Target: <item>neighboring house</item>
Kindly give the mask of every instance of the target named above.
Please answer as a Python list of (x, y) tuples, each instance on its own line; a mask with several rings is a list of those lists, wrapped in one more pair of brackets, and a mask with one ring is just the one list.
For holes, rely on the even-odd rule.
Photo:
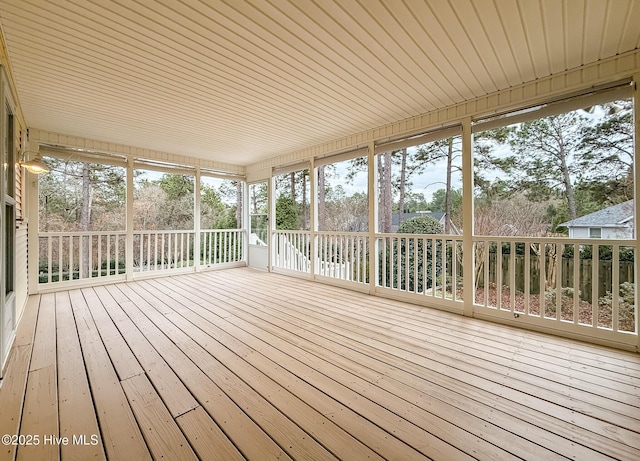
[(633, 221), (634, 215), (634, 199), (578, 218), (559, 225), (568, 227), (570, 238), (591, 238), (614, 239), (631, 239), (634, 235)]
[[(421, 211), (414, 213), (402, 213), (402, 221), (400, 221), (400, 213), (392, 213), (392, 225), (391, 232), (393, 233), (397, 232), (400, 224), (404, 221), (411, 218), (424, 216), (428, 216), (433, 218), (439, 222), (444, 230), (446, 213), (442, 212)], [(451, 222), (451, 235), (460, 235), (459, 229)]]

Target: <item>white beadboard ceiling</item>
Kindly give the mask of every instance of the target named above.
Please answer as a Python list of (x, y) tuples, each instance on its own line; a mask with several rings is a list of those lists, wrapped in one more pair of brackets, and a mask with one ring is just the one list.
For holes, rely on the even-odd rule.
[(21, 104), (29, 127), (71, 135), (241, 165), (248, 164), (411, 117), (638, 48), (640, 44), (640, 0), (118, 0), (0, 0), (0, 19)]

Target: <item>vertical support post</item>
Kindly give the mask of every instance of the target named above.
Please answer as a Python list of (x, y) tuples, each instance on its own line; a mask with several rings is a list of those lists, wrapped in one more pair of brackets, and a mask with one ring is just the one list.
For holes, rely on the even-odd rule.
[(268, 205), (267, 214), (268, 218), (267, 223), (267, 240), (269, 245), (267, 270), (271, 272), (275, 260), (274, 253), (276, 250), (276, 245), (274, 241), (276, 220), (275, 207), (276, 202), (275, 199), (275, 178), (272, 172), (267, 182), (267, 191)]
[(318, 223), (317, 206), (317, 173), (313, 156), (310, 160), (309, 170), (310, 192), (310, 247), (310, 278), (311, 280), (315, 279), (316, 269), (317, 271), (316, 265), (318, 254), (317, 236), (316, 235)]
[[(134, 231), (134, 222), (133, 218), (134, 214), (134, 158), (130, 156), (127, 159), (126, 182), (126, 252), (125, 256), (126, 274), (126, 281), (133, 281)], [(142, 239), (140, 243), (142, 246)]]
[(473, 140), (471, 128), (471, 118), (467, 117), (462, 120), (462, 154), (463, 210), (463, 314), (466, 316), (473, 316), (474, 309), (473, 307), (475, 295), (475, 268), (473, 239), (474, 231), (474, 212), (473, 189)]
[(193, 251), (194, 265), (194, 271), (197, 272), (200, 270), (201, 262), (200, 252), (201, 238), (201, 185), (201, 171), (200, 167), (196, 167), (195, 175), (194, 196), (194, 236), (193, 243), (194, 247)]
[(369, 244), (369, 258), (368, 262), (369, 266), (369, 292), (371, 295), (375, 294), (376, 285), (378, 280), (378, 270), (377, 257), (379, 252), (378, 243), (376, 235), (377, 229), (378, 205), (377, 194), (377, 171), (375, 159), (375, 146), (374, 142), (369, 142), (368, 147), (368, 160), (367, 164), (368, 176), (368, 222)]
[(27, 209), (28, 231), (28, 289), (30, 294), (38, 294), (39, 276), (39, 201), (38, 176), (24, 169), (25, 178), (25, 182), (28, 186), (27, 191)]
[[(250, 225), (249, 202), (249, 185), (245, 177), (243, 184), (242, 209), (242, 227), (244, 236), (243, 241), (243, 258), (247, 267), (249, 263), (249, 240), (250, 236), (249, 231)], [(215, 244), (214, 246), (214, 252), (215, 250)], [(211, 249), (210, 252), (211, 255)]]
[(635, 314), (635, 328), (637, 336), (636, 350), (640, 352), (640, 314), (639, 277), (638, 273), (640, 269), (640, 230), (639, 226), (640, 222), (640, 168), (638, 164), (638, 159), (640, 159), (640, 89), (638, 85), (640, 81), (640, 73), (636, 73), (633, 77), (634, 124), (634, 221), (634, 258)]

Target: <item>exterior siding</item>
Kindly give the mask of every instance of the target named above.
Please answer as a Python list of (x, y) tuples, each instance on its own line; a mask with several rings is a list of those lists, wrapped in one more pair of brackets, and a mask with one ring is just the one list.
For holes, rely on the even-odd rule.
[[(633, 230), (630, 228), (605, 228), (601, 228), (601, 236), (600, 238), (605, 240), (612, 239), (629, 239), (633, 238)], [(590, 238), (589, 231), (590, 227), (569, 227), (569, 238)], [(592, 226), (591, 228), (596, 228)]]

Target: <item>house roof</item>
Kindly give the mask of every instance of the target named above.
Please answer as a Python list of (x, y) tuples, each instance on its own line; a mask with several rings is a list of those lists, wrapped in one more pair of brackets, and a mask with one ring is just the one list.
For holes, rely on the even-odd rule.
[(640, 0), (558, 1), (531, 0), (521, 1), (464, 0), (460, 1), (337, 0), (129, 1), (1, 0), (0, 21), (20, 102), (27, 124), (32, 129), (238, 165), (249, 165), (436, 111), (552, 76), (638, 50), (640, 43)]
[(572, 227), (620, 227), (626, 225), (630, 219), (634, 214), (634, 199), (615, 205), (561, 224), (561, 226)]

